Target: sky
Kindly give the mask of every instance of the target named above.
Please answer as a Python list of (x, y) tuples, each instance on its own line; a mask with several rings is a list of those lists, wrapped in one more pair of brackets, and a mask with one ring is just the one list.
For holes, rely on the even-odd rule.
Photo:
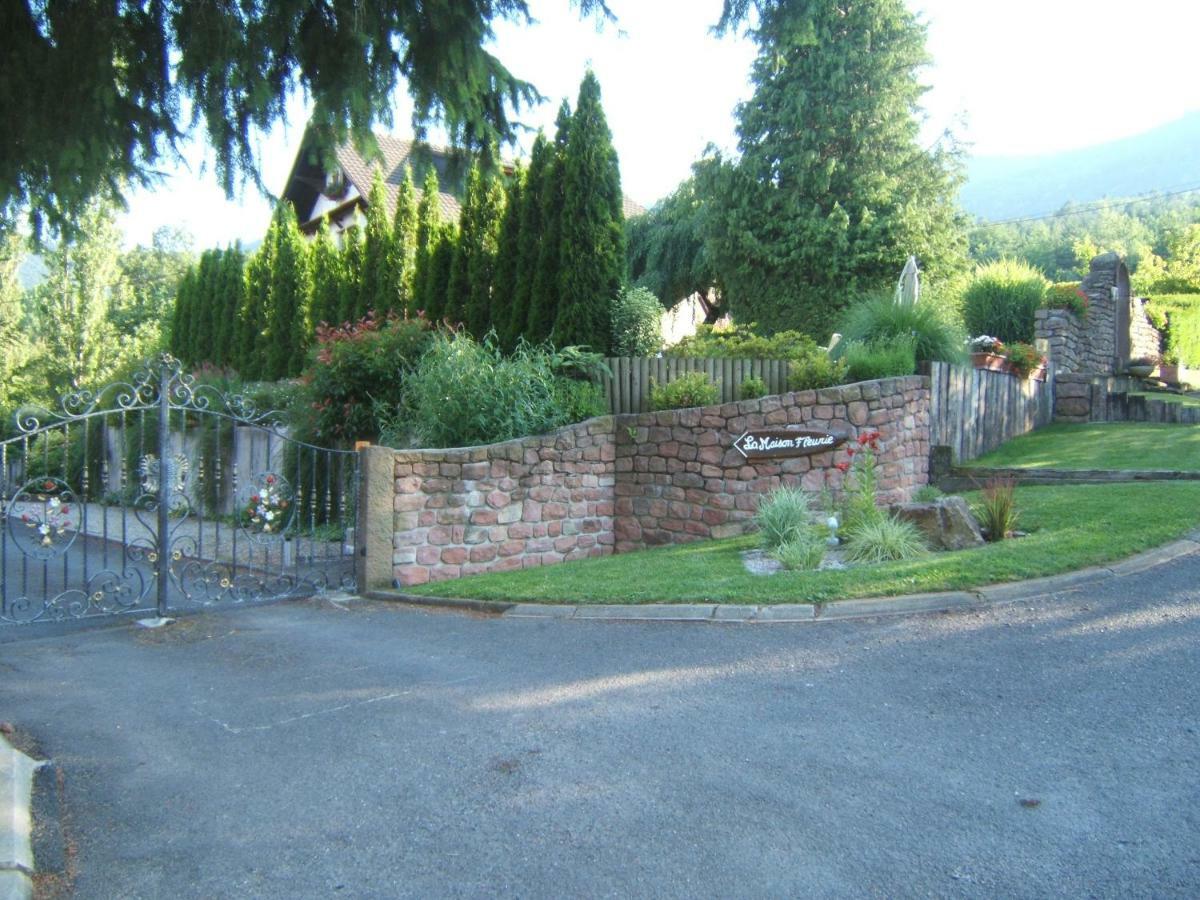
[[(1005, 0), (906, 0), (928, 25), (927, 45), (934, 63), (920, 74), (926, 86), (924, 135), (929, 143), (948, 128), (977, 155), (1034, 155), (1078, 148), (1133, 135), (1200, 109), (1200, 80), (1194, 77), (1193, 41), (1200, 30), (1200, 5), (1172, 0)], [(709, 28), (719, 19), (721, 0), (608, 0), (617, 24), (581, 18), (566, 0), (530, 0), (536, 26), (496, 23), (494, 51), (515, 74), (533, 83), (547, 99), (541, 106), (519, 116), (532, 130), (521, 142), (526, 153), (539, 126), (550, 132), (562, 97), (573, 103), (587, 65), (592, 67), (601, 83), (603, 104), (620, 160), (624, 193), (646, 206), (671, 192), (710, 143), (727, 152), (736, 148), (734, 108), (750, 96), (749, 70), (755, 54), (752, 42), (738, 34), (715, 39)], [(156, 227), (169, 224), (190, 231), (198, 249), (260, 238), (270, 217), (270, 202), (249, 185), (232, 201), (225, 198), (211, 171), (211, 154), (198, 136), (185, 151), (186, 164), (171, 169), (156, 190), (133, 193), (121, 223), (129, 246), (148, 243)], [(261, 136), (258, 151), (265, 183), (274, 191), (281, 191), (303, 135), (306, 101), (296, 96), (289, 105), (289, 123)], [(407, 136), (411, 105), (399, 95), (393, 132)]]

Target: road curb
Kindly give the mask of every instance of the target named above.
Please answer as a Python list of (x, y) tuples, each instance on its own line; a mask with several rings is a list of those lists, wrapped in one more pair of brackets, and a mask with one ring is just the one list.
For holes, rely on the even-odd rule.
[(706, 603), (591, 604), (547, 604), (422, 596), (397, 590), (367, 592), (364, 597), (428, 607), (475, 611), (505, 618), (610, 621), (702, 622), (721, 624), (767, 624), (828, 621), (984, 608), (989, 606), (1039, 598), (1091, 586), (1109, 579), (1139, 574), (1200, 550), (1200, 528), (1182, 538), (1113, 563), (1042, 578), (989, 585), (967, 590), (865, 598), (797, 604), (766, 605)]
[(31, 875), (35, 869), (30, 838), (32, 826), (30, 807), (34, 772), (45, 763), (33, 759), (11, 746), (5, 738), (0, 737), (0, 900), (28, 900), (32, 895)]

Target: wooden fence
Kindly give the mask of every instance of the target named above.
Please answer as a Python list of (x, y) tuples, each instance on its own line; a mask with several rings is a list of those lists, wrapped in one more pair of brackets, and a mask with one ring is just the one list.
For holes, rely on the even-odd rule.
[(656, 358), (641, 358), (619, 357), (604, 360), (612, 372), (612, 377), (604, 377), (603, 384), (611, 412), (617, 414), (648, 412), (651, 381), (659, 385), (672, 381), (685, 373), (697, 371), (703, 372), (718, 385), (720, 403), (740, 399), (739, 389), (743, 380), (752, 376), (765, 382), (767, 394), (784, 393), (787, 389), (788, 364), (786, 360), (764, 360), (666, 357)]
[(934, 362), (931, 366), (931, 445), (950, 446), (955, 460), (961, 462), (979, 457), (1009, 440), (1050, 423), (1053, 416), (1053, 382), (1019, 378), (1009, 374)]

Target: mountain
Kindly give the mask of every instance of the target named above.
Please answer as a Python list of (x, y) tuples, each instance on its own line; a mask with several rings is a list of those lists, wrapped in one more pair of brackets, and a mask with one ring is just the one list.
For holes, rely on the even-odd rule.
[(1053, 213), (1069, 202), (1084, 203), (1107, 198), (1128, 197), (1151, 192), (1200, 187), (1200, 111), (1132, 137), (1067, 152), (1027, 157), (976, 157), (967, 162), (968, 179), (960, 194), (960, 203), (970, 213), (992, 221)]

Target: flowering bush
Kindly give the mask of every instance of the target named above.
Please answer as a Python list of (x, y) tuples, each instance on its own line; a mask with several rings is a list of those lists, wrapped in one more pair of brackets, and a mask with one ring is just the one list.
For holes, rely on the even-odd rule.
[(1078, 282), (1061, 282), (1050, 285), (1042, 304), (1044, 308), (1053, 309), (1067, 309), (1080, 318), (1084, 318), (1089, 310), (1089, 299)]
[(266, 474), (255, 491), (249, 498), (246, 505), (241, 511), (240, 521), (244, 528), (254, 534), (279, 534), (284, 530), (290, 519), (290, 489), (280, 477), (273, 474)]
[(1006, 355), (1010, 365), (1020, 377), (1027, 378), (1031, 373), (1045, 362), (1044, 357), (1031, 345), (1025, 343), (1017, 342), (1009, 345), (1006, 349)]
[(967, 343), (971, 353), (986, 353), (1003, 354), (1005, 349), (1004, 344), (997, 338), (987, 335), (981, 335), (971, 338)]
[(910, 558), (924, 552), (925, 546), (915, 526), (887, 513), (876, 505), (877, 478), (876, 459), (881, 435), (880, 431), (868, 431), (859, 435), (854, 444), (846, 449), (849, 460), (836, 463), (835, 467), (848, 475), (843, 508), (842, 520), (848, 559), (857, 562), (876, 562)]

